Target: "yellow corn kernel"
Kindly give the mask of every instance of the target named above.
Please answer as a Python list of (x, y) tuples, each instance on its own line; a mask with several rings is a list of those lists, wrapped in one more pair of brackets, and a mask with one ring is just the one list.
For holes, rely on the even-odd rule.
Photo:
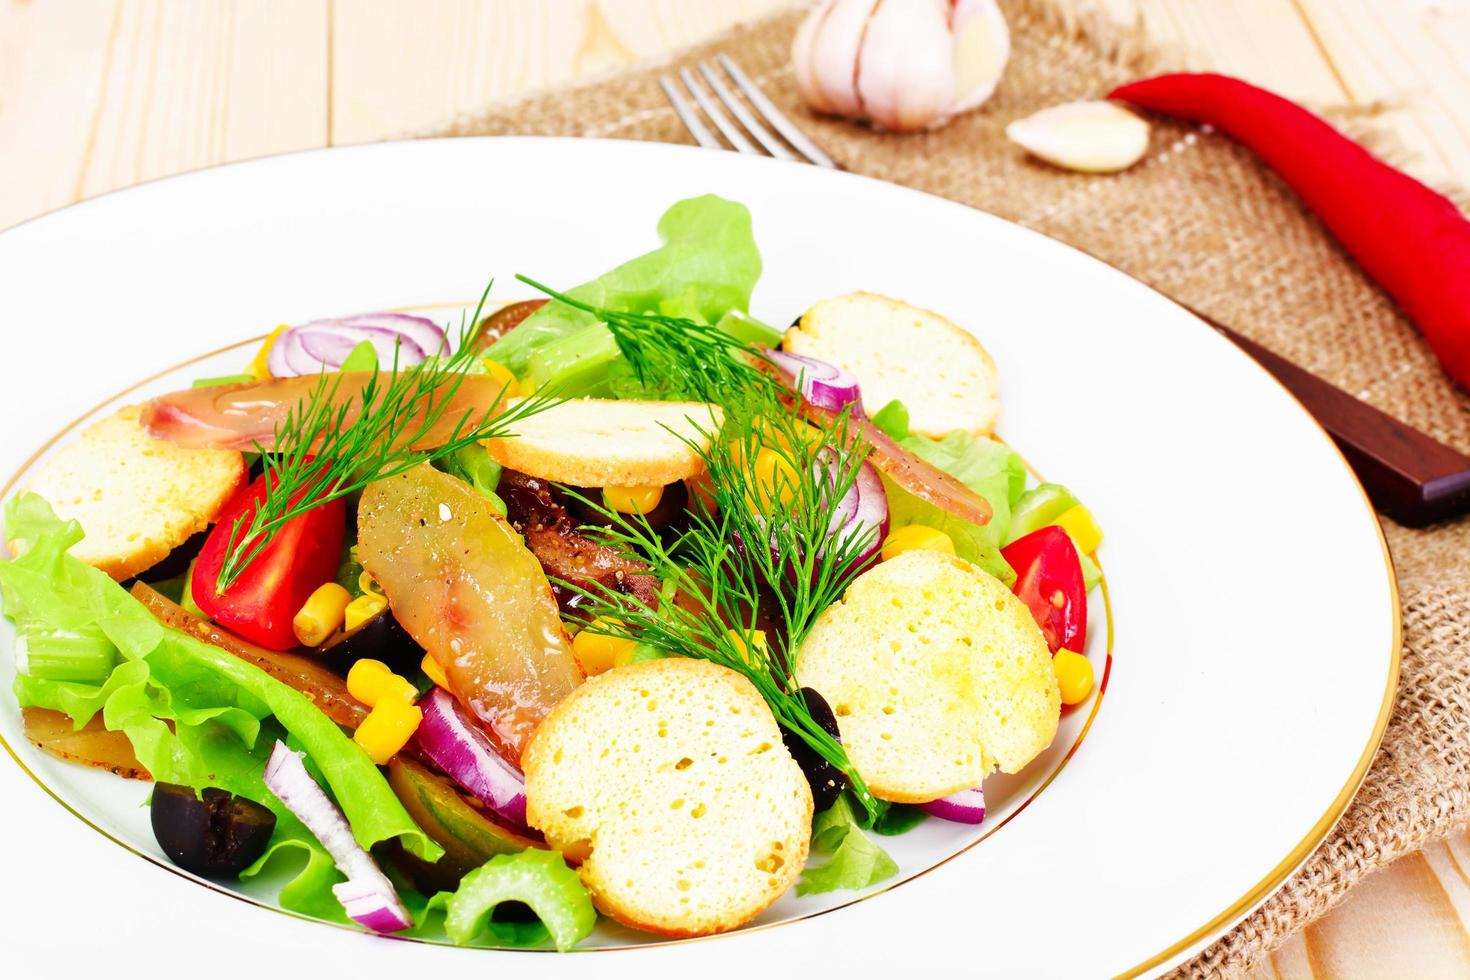
[(611, 486), (603, 488), (604, 503), (609, 509), (621, 513), (633, 513), (648, 514), (656, 508), (662, 499), (664, 489), (662, 485), (647, 487), (623, 486)]
[(1073, 651), (1062, 649), (1057, 651), (1053, 659), (1053, 668), (1059, 683), (1062, 704), (1075, 705), (1086, 699), (1093, 687), (1094, 674), (1092, 665), (1087, 658)]
[(265, 380), (271, 377), (268, 365), (268, 359), (270, 351), (281, 334), (290, 327), (286, 324), (281, 324), (268, 334), (251, 363), (247, 372), (259, 380)]
[(1086, 507), (1079, 504), (1068, 509), (1056, 519), (1055, 524), (1067, 532), (1081, 554), (1092, 554), (1102, 542), (1103, 534), (1098, 524)]
[(447, 689), (449, 685), (443, 669), (431, 654), (426, 653), (421, 663), (421, 669), (436, 686)]
[(489, 376), (504, 387), (503, 393), (505, 397), (514, 397), (522, 394), (520, 383), (514, 373), (508, 368), (498, 362), (485, 357), (482, 362)]
[(728, 630), (727, 634), (731, 640), (742, 659), (752, 666), (760, 666), (768, 658), (768, 646), (766, 636), (763, 630), (755, 630), (745, 633), (735, 630)]
[(751, 488), (755, 494), (747, 500), (754, 510), (762, 513), (790, 506), (795, 499), (800, 479), (792, 463), (780, 453), (770, 449), (762, 449), (756, 455), (751, 474)]
[(399, 701), (411, 704), (417, 696), (417, 689), (408, 680), (394, 673), (382, 661), (363, 659), (355, 662), (350, 669), (347, 678), (349, 694), (372, 709), (387, 701)]
[(952, 539), (942, 531), (922, 524), (911, 524), (891, 532), (884, 541), (881, 547), (881, 556), (883, 560), (888, 560), (904, 552), (916, 550), (935, 550), (954, 555), (955, 549)]
[(346, 607), (344, 611), (344, 627), (346, 631), (351, 632), (387, 608), (387, 599), (380, 594), (368, 592), (352, 600)]
[(353, 738), (367, 753), (376, 765), (385, 765), (409, 740), (422, 720), (422, 710), (410, 701), (393, 698), (386, 698), (375, 705), (353, 734)]
[(626, 627), (620, 620), (599, 618), (576, 635), (572, 642), (572, 652), (586, 676), (593, 676), (627, 663), (637, 645), (631, 638), (609, 635), (598, 630), (622, 630)]
[(304, 646), (317, 647), (344, 625), (345, 611), (352, 600), (350, 593), (336, 582), (328, 582), (316, 589), (293, 618), (293, 629), (297, 639)]

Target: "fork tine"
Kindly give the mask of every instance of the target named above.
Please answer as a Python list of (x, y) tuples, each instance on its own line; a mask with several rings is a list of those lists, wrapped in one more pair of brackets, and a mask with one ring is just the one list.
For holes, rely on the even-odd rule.
[(828, 168), (839, 169), (834, 161), (779, 110), (749, 78), (729, 56), (721, 53), (717, 59), (755, 109), (790, 145), (814, 164)]
[(690, 92), (705, 115), (736, 151), (743, 153), (758, 154), (758, 150), (718, 107), (688, 69), (681, 69), (680, 76), (686, 89)]
[(709, 131), (695, 111), (678, 91), (671, 78), (664, 76), (659, 79), (660, 85), (678, 117), (698, 144), (704, 147), (716, 149), (725, 149), (724, 145)]
[(708, 63), (700, 63), (698, 67), (701, 74), (708, 83), (718, 99), (726, 106), (744, 128), (771, 156), (792, 161), (799, 161), (766, 127), (762, 126), (739, 99), (728, 88)]

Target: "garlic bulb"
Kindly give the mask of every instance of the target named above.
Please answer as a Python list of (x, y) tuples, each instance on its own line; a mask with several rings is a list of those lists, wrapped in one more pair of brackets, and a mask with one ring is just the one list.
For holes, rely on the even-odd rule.
[(793, 41), (792, 56), (797, 88), (804, 101), (815, 111), (869, 121), (883, 129), (905, 131), (937, 127), (958, 113), (980, 106), (994, 91), (1009, 55), (1010, 38), (1005, 20), (994, 0), (819, 0), (800, 26)]
[(1034, 155), (1058, 167), (1086, 173), (1110, 173), (1123, 170), (1138, 162), (1147, 151), (1150, 135), (1149, 123), (1116, 103), (1104, 101), (1082, 101), (1053, 106), (1012, 122), (1006, 128), (1007, 137)]

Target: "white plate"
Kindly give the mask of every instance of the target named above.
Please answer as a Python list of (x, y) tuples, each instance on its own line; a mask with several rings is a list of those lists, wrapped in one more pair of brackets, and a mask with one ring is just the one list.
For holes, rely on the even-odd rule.
[[(384, 308), (434, 306), (441, 317), (493, 276), (504, 285), (520, 270), (550, 283), (575, 284), (654, 244), (655, 219), (676, 198), (712, 191), (750, 205), (765, 265), (753, 312), (783, 323), (817, 298), (857, 288), (888, 293), (943, 312), (979, 335), (1001, 368), (1002, 434), (1046, 476), (1069, 484), (1103, 523), (1111, 615), (1095, 597), (1089, 651), (1107, 694), (1067, 713), (1056, 747), (1018, 778), (986, 785), (995, 811), (980, 831), (930, 821), (910, 836), (887, 840), (904, 873), (872, 895), (788, 896), (748, 931), (595, 957), (457, 950), (375, 939), (245, 904), (167, 868), (147, 828), (144, 787), (56, 762), (25, 743), (13, 699), (0, 696), (0, 734), (21, 766), (0, 766), (10, 843), (0, 914), (13, 928), (8, 950), (37, 965), (229, 964), (232, 954), (268, 948), (295, 971), (527, 967), (549, 976), (719, 975), (793, 965), (839, 971), (971, 965), (997, 975), (1100, 975), (1153, 970), (1186, 957), (1266, 898), (1327, 834), (1355, 792), (1383, 730), (1397, 674), (1399, 615), (1391, 568), (1373, 512), (1333, 444), (1279, 385), (1213, 331), (1154, 291), (1072, 249), (974, 210), (888, 184), (764, 159), (651, 144), (533, 139), (481, 139), (388, 144), (284, 156), (163, 180), (67, 209), (0, 234), (0, 304), (6, 385), (0, 479), (22, 475), (56, 433), (113, 405), (239, 367), (248, 354), (239, 344), (278, 322)], [(603, 929), (589, 946), (642, 941), (628, 931)], [(0, 638), (0, 683), (13, 677), (8, 628)]]

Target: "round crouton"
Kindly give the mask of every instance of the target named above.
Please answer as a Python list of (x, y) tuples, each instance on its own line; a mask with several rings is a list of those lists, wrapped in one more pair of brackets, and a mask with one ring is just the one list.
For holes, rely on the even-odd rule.
[(816, 689), (832, 706), (851, 761), (878, 798), (916, 804), (979, 785), (991, 771), (1017, 772), (1051, 743), (1059, 724), (1060, 694), (1045, 639), (1026, 606), (1001, 582), (966, 561), (929, 549), (902, 553), (859, 576), (842, 599), (821, 614), (797, 655), (796, 674), (799, 684)]
[(818, 301), (785, 336), (782, 346), (791, 353), (813, 357), (852, 371), (861, 385), (864, 409), (874, 414), (892, 400), (901, 400), (908, 410), (911, 431), (938, 438), (954, 430), (986, 435), (993, 430), (999, 413), (998, 378), (994, 361), (975, 337), (942, 316), (888, 297), (862, 291)]
[(517, 422), (512, 429), (513, 435), (483, 442), (489, 455), (503, 466), (546, 480), (581, 487), (631, 486), (642, 487), (661, 486), (700, 474), (705, 466), (695, 446), (703, 447), (720, 426), (719, 409), (703, 403), (573, 399)]
[(754, 687), (738, 673), (707, 662), (672, 658), (627, 665), (588, 680), (556, 707), (538, 729), (523, 757), (529, 823), (543, 831), (551, 846), (582, 860), (579, 871), (599, 910), (627, 926), (670, 936), (689, 937), (731, 930), (752, 919), (785, 892), (805, 865), (814, 803), (805, 776), (784, 747), (776, 720)]
[(241, 453), (233, 450), (185, 448), (150, 436), (140, 423), (140, 406), (129, 406), (96, 423), (45, 461), (27, 490), (46, 499), (60, 518), (78, 520), (86, 534), (70, 553), (120, 581), (147, 570), (196, 533), (208, 527), (246, 479), (247, 470)]

